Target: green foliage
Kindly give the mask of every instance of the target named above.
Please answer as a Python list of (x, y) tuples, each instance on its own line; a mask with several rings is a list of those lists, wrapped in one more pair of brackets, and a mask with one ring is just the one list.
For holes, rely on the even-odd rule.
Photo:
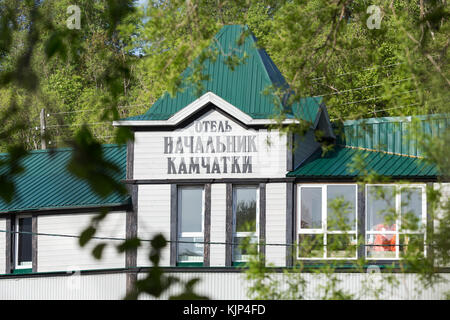
[[(199, 92), (208, 76), (202, 68), (202, 61), (215, 59), (220, 50), (210, 50), (200, 55), (211, 43), (212, 36), (225, 24), (247, 24), (284, 75), (289, 86), (281, 88), (267, 88), (266, 93), (274, 92), (288, 101), (278, 111), (286, 110), (301, 97), (322, 96), (331, 118), (343, 120), (380, 116), (393, 116), (432, 113), (448, 113), (449, 88), (448, 57), (449, 11), (445, 1), (374, 1), (370, 4), (380, 5), (382, 16), (380, 29), (368, 29), (367, 1), (308, 0), (276, 1), (245, 0), (231, 1), (195, 0), (149, 1), (147, 10), (135, 8), (132, 0), (78, 0), (40, 1), (0, 0), (0, 151), (7, 151), (9, 155), (0, 157), (0, 198), (11, 202), (15, 192), (13, 178), (23, 171), (20, 162), (30, 149), (39, 149), (42, 137), (54, 146), (68, 145), (75, 149), (68, 168), (74, 176), (87, 181), (92, 190), (104, 197), (115, 192), (126, 193), (124, 187), (113, 178), (119, 169), (103, 157), (101, 142), (126, 143), (133, 135), (125, 128), (114, 130), (110, 122), (123, 117), (144, 113), (165, 91), (174, 94), (183, 88), (180, 75), (188, 65), (198, 59), (187, 79)], [(412, 240), (399, 267), (417, 272), (427, 284), (436, 281), (436, 266), (448, 264), (450, 247), (448, 239), (450, 220), (448, 199), (428, 190), (429, 215), (439, 222), (437, 230), (427, 230), (428, 244), (432, 251), (432, 258), (423, 255), (418, 241)], [(257, 246), (249, 245), (256, 258), (248, 263), (248, 276), (255, 284), (249, 292), (255, 297), (267, 299), (304, 298), (305, 281), (302, 275), (303, 264), (285, 272), (288, 291), (277, 291), (280, 280), (263, 264), (264, 258), (257, 255)], [(160, 253), (167, 243), (161, 235), (152, 239), (149, 259), (154, 264), (146, 278), (137, 282), (136, 290), (127, 298), (136, 298), (143, 292), (158, 296), (180, 280), (163, 274), (159, 261)], [(443, 177), (448, 177), (450, 172), (448, 146), (450, 134), (448, 129), (439, 139), (430, 140), (426, 135), (418, 134), (428, 161), (436, 163)], [(334, 264), (324, 264), (325, 268), (317, 270), (326, 276), (328, 285), (319, 297), (327, 299), (348, 299), (350, 295), (340, 289)], [(298, 125), (280, 126), (286, 115), (281, 112), (272, 128), (304, 136), (311, 124), (300, 120)], [(81, 30), (71, 30), (66, 27), (67, 7), (73, 4), (82, 8)], [(102, 212), (81, 235), (80, 245), (84, 246), (91, 240), (108, 212)], [(386, 178), (377, 176), (365, 169), (364, 159), (354, 159), (353, 168), (367, 171), (360, 183), (387, 182)], [(339, 200), (334, 207), (337, 227), (345, 229), (345, 203)], [(174, 298), (199, 298), (193, 292), (196, 279), (183, 284), (184, 292)], [(138, 239), (129, 239), (118, 247), (119, 251), (135, 250), (141, 244)], [(39, 112), (43, 108), (48, 115), (45, 137), (40, 136)], [(225, 62), (232, 69), (245, 61), (245, 52), (241, 58), (231, 54)], [(332, 147), (320, 131), (315, 133), (325, 153)], [(348, 237), (336, 237), (336, 250), (348, 245)], [(101, 258), (105, 245), (100, 243), (93, 251), (95, 258)], [(357, 239), (357, 246), (364, 244), (365, 239)], [(357, 261), (358, 268), (364, 265), (364, 261)], [(411, 218), (410, 227), (417, 223)]]

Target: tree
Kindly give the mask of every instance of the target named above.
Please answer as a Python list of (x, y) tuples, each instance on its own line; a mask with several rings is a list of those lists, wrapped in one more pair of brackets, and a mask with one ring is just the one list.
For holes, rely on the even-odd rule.
[[(134, 1), (32, 1), (2, 0), (0, 4), (0, 119), (4, 125), (0, 130), (0, 148), (10, 155), (0, 163), (0, 196), (9, 202), (15, 193), (13, 177), (23, 170), (19, 162), (29, 150), (38, 147), (40, 137), (31, 128), (36, 127), (35, 116), (42, 107), (58, 116), (51, 120), (56, 129), (49, 130), (47, 140), (59, 134), (65, 144), (74, 148), (74, 157), (68, 168), (74, 175), (86, 180), (101, 196), (114, 192), (125, 193), (126, 189), (99, 168), (108, 167), (113, 172), (117, 169), (103, 158), (100, 141), (113, 141), (121, 144), (132, 138), (130, 132), (122, 127), (114, 131), (85, 123), (109, 122), (134, 113), (142, 112), (166, 90), (173, 94), (182, 88), (181, 73), (189, 63), (193, 63), (193, 73), (186, 80), (201, 91), (203, 81), (207, 79), (201, 64), (205, 59), (214, 59), (220, 52), (203, 50), (209, 45), (214, 34), (225, 24), (247, 24), (271, 56), (286, 78), (286, 86), (267, 88), (267, 93), (279, 95), (289, 105), (306, 96), (322, 96), (333, 119), (355, 119), (376, 116), (394, 116), (433, 113), (447, 113), (448, 89), (448, 8), (445, 1), (373, 1), (380, 10), (368, 13), (365, 1), (337, 0), (243, 1), (202, 1), (194, 0), (148, 1), (147, 9), (136, 10)], [(450, 134), (448, 129), (439, 140), (429, 144), (429, 138), (419, 134), (429, 161), (436, 163), (445, 178), (449, 175), (449, 160), (446, 147)], [(442, 207), (444, 213), (440, 227), (433, 239), (441, 263), (448, 262), (448, 241), (445, 237), (449, 223), (448, 200)], [(70, 3), (85, 8), (81, 30), (66, 29), (66, 8)], [(299, 118), (300, 125), (283, 127), (280, 122), (286, 115), (281, 112), (274, 127), (285, 132), (303, 133), (309, 124)], [(90, 240), (108, 212), (102, 212), (82, 235), (82, 245)], [(174, 281), (169, 279), (155, 283), (148, 279), (137, 291), (157, 292)], [(164, 243), (162, 238), (154, 238), (152, 260), (158, 266), (158, 253)], [(232, 55), (225, 61), (230, 68), (245, 62)], [(422, 274), (433, 274), (433, 267), (420, 259)], [(436, 211), (441, 201), (439, 194), (429, 191)], [(140, 243), (137, 239), (124, 243), (123, 250), (137, 247)], [(100, 258), (105, 243), (95, 248), (95, 255)], [(363, 182), (379, 178), (369, 173)], [(192, 292), (193, 282), (186, 284), (186, 292)], [(362, 159), (355, 159), (355, 166), (364, 166)], [(323, 140), (324, 153), (331, 147)], [(324, 273), (333, 276), (331, 265)], [(338, 293), (335, 297), (346, 298), (345, 293)], [(137, 106), (133, 109), (119, 107), (125, 105)]]

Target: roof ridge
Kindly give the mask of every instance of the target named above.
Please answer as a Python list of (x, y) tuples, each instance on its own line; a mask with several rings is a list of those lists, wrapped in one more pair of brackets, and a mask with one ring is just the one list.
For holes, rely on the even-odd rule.
[(438, 113), (440, 114), (433, 114), (411, 115), (407, 116), (385, 117), (375, 117), (367, 118), (355, 119), (351, 119), (343, 121), (344, 126), (346, 125), (350, 125), (362, 123), (372, 120), (373, 121), (379, 121), (376, 123), (385, 122), (396, 122), (408, 119), (408, 122), (411, 122), (411, 119), (420, 119), (422, 120), (432, 118), (446, 117), (450, 117), (450, 114), (442, 113)]
[[(208, 80), (202, 80), (201, 92), (196, 92), (197, 87), (192, 87), (186, 77), (192, 70), (192, 61), (181, 74), (182, 89), (173, 96), (166, 91), (141, 115), (119, 119), (123, 121), (140, 121), (150, 120), (167, 121), (172, 116), (199, 98), (198, 94), (202, 95), (207, 92), (212, 92), (242, 111), (254, 119), (270, 119), (277, 115), (280, 107), (285, 109), (287, 105), (284, 97), (272, 92), (268, 96), (265, 91), (269, 87), (275, 90), (279, 88), (290, 88), (288, 83), (278, 67), (264, 48), (258, 44), (258, 40), (247, 24), (231, 24), (225, 25), (212, 37), (212, 41), (205, 50), (219, 50), (219, 57), (215, 59), (206, 59), (203, 63), (203, 71), (209, 75)], [(234, 66), (232, 60), (230, 65), (226, 63), (232, 53), (236, 51), (239, 58), (243, 58), (245, 52), (248, 58), (244, 63), (240, 63)], [(305, 120), (316, 119), (318, 107), (314, 106), (305, 116)], [(315, 113), (312, 117), (309, 113)], [(238, 41), (243, 39), (243, 43)]]
[(409, 155), (398, 153), (380, 150), (372, 149), (368, 148), (351, 146), (347, 145), (339, 144), (335, 144), (338, 146), (340, 146), (346, 148), (356, 149), (365, 151), (378, 152), (393, 155), (407, 157), (412, 158), (425, 159), (425, 157), (419, 156)]
[[(29, 150), (28, 153), (31, 154), (45, 153), (58, 152), (64, 152), (71, 151), (74, 149), (71, 147), (64, 147), (60, 148), (53, 148), (43, 149)], [(103, 144), (101, 145), (103, 148), (107, 148), (120, 147), (125, 146), (125, 144)], [(10, 153), (7, 152), (3, 152), (5, 153), (0, 153), (0, 156), (6, 156)]]

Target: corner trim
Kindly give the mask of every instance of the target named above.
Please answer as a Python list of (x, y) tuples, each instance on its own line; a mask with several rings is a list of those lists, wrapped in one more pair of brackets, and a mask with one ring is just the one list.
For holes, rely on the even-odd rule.
[(226, 183), (226, 218), (225, 237), (226, 241), (225, 250), (225, 266), (229, 267), (232, 266), (232, 236), (233, 230), (232, 226), (233, 216), (233, 192), (231, 183)]
[(261, 260), (262, 258), (264, 262), (265, 261), (266, 249), (265, 245), (266, 239), (266, 184), (264, 183), (260, 183), (259, 186), (259, 193), (260, 197), (259, 202), (260, 200), (259, 206), (260, 210), (259, 215), (260, 215), (259, 220), (259, 225), (260, 251)]
[(177, 262), (177, 237), (178, 215), (178, 197), (177, 192), (178, 194), (177, 185), (175, 184), (171, 184), (171, 194), (170, 213), (171, 211), (170, 218), (170, 238), (171, 242), (170, 245), (170, 266), (175, 267)]
[(205, 213), (204, 220), (204, 243), (205, 241), (204, 250), (204, 259), (203, 266), (205, 267), (209, 267), (210, 265), (210, 242), (209, 244), (211, 237), (211, 184), (206, 184), (204, 188), (205, 192)]
[(32, 272), (37, 272), (38, 270), (38, 235), (37, 237), (38, 230), (38, 218), (37, 214), (33, 214), (32, 217), (32, 268)]

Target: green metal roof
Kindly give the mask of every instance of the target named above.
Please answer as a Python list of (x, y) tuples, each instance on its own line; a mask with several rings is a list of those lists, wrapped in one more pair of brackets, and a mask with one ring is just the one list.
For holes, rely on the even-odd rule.
[[(21, 163), (26, 170), (22, 174), (15, 176), (16, 195), (11, 203), (6, 203), (0, 199), (0, 212), (9, 212), (29, 210), (106, 206), (111, 206), (124, 204), (128, 203), (128, 197), (115, 194), (111, 195), (106, 198), (101, 198), (92, 191), (87, 183), (79, 179), (72, 175), (67, 171), (66, 166), (72, 155), (72, 148), (60, 148), (62, 149), (44, 150), (31, 151), (29, 155), (24, 158)], [(103, 145), (103, 151), (106, 159), (118, 165), (122, 172), (114, 176), (117, 180), (124, 179), (126, 170), (126, 146), (110, 145)], [(0, 157), (6, 157), (8, 154), (1, 154)]]
[[(208, 80), (203, 80), (203, 91), (198, 95), (195, 88), (186, 80), (192, 72), (192, 63), (182, 74), (183, 82), (181, 89), (173, 98), (167, 92), (158, 100), (153, 105), (145, 114), (126, 118), (121, 120), (166, 120), (180, 110), (199, 98), (203, 93), (212, 92), (255, 119), (268, 119), (279, 113), (280, 107), (287, 108), (284, 102), (286, 97), (281, 101), (275, 94), (265, 94), (264, 92), (270, 86), (288, 88), (286, 81), (265, 50), (257, 47), (256, 39), (251, 33), (246, 37), (242, 45), (238, 45), (238, 41), (244, 31), (249, 29), (245, 26), (237, 25), (224, 26), (216, 35), (215, 39), (207, 50), (216, 50), (220, 53), (215, 61), (207, 59), (203, 64), (203, 73), (208, 76)], [(294, 114), (301, 119), (314, 122), (321, 102), (321, 98), (305, 98), (291, 105)], [(243, 57), (245, 52), (247, 59), (232, 70), (224, 61), (232, 54), (236, 54), (239, 58)]]
[[(436, 166), (426, 163), (422, 158), (400, 155), (386, 153), (386, 152), (366, 150), (347, 146), (335, 146), (334, 150), (327, 153), (322, 157), (322, 153), (320, 148), (304, 163), (297, 169), (288, 173), (287, 177), (318, 178), (354, 178), (366, 174), (367, 171), (375, 173), (379, 175), (395, 178), (435, 178), (438, 174)], [(356, 170), (351, 167), (354, 157), (363, 157), (365, 166), (364, 170)]]
[(343, 124), (343, 137), (337, 141), (342, 144), (350, 146), (359, 147), (407, 155), (422, 156), (423, 152), (417, 142), (417, 137), (415, 131), (429, 135), (432, 137), (437, 137), (442, 136), (444, 131), (449, 129), (450, 119), (450, 114), (439, 114), (435, 115), (428, 115), (408, 117), (395, 117), (375, 118), (345, 121)]

